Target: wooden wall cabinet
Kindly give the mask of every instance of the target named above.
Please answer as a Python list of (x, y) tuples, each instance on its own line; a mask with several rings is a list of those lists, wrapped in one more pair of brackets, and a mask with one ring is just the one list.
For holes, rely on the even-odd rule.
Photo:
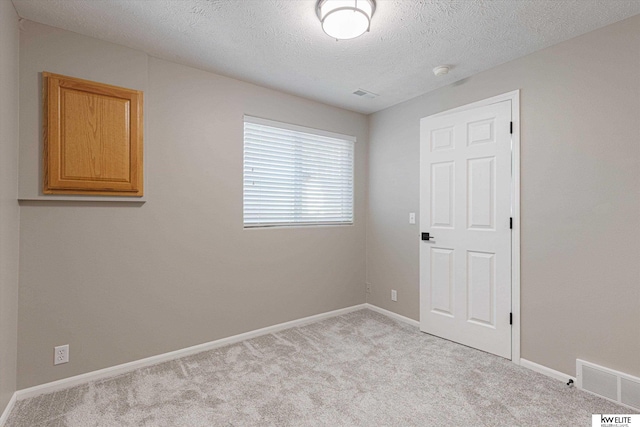
[(43, 194), (71, 194), (143, 197), (143, 92), (44, 72), (43, 77), (44, 107), (44, 179)]

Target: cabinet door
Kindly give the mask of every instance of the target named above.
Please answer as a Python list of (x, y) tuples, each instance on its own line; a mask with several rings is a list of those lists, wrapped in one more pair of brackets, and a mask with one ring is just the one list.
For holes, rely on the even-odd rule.
[(143, 92), (44, 72), (43, 76), (44, 104), (44, 179), (43, 194), (71, 194), (133, 196), (143, 196), (143, 120), (142, 116)]

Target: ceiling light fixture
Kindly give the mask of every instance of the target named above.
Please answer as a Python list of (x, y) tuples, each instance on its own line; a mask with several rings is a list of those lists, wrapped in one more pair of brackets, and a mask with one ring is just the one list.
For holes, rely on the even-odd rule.
[(318, 0), (316, 7), (316, 12), (326, 34), (337, 40), (342, 40), (355, 38), (369, 31), (371, 19), (375, 11), (376, 5), (374, 0)]

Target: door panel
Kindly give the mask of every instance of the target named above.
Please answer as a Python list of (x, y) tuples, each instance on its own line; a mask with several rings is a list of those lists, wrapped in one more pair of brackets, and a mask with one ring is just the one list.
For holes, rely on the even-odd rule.
[(445, 128), (433, 130), (431, 134), (431, 151), (441, 151), (450, 150), (454, 148), (454, 127), (446, 127)]
[(435, 313), (453, 316), (453, 298), (454, 294), (453, 269), (453, 265), (454, 259), (453, 254), (453, 250), (440, 248), (431, 248), (431, 266), (432, 282), (434, 285), (431, 289), (431, 310)]
[(468, 173), (468, 184), (467, 188), (468, 194), (468, 229), (489, 230), (495, 230), (495, 157), (486, 157), (488, 158), (469, 159), (467, 167)]
[(468, 146), (490, 143), (495, 143), (495, 138), (494, 127), (495, 119), (491, 118), (491, 119), (468, 123), (467, 127), (468, 131), (467, 134)]
[(440, 227), (453, 228), (453, 222), (454, 181), (455, 171), (453, 162), (445, 162), (431, 165), (432, 177), (432, 189), (431, 194), (432, 200), (431, 204), (432, 216), (432, 227)]
[(509, 222), (511, 207), (510, 197), (511, 181), (511, 140), (510, 135), (511, 101), (497, 103), (451, 114), (424, 118), (421, 122), (420, 232), (429, 232), (432, 239), (420, 242), (421, 330), (451, 340), (508, 358), (511, 358), (511, 330), (509, 319), (511, 308), (511, 236)]
[(495, 320), (496, 316), (495, 309), (495, 254), (471, 251), (467, 251), (467, 287), (468, 309), (468, 320), (489, 327), (495, 327)]

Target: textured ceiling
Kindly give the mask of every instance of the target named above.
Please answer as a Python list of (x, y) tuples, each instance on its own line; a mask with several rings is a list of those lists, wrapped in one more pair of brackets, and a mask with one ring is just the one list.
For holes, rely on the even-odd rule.
[[(315, 13), (315, 0), (13, 0), (20, 17), (146, 51), (151, 55), (364, 113), (374, 112), (540, 49), (634, 15), (640, 13), (640, 0), (452, 0), (444, 1), (378, 0), (370, 32), (354, 40), (336, 41), (324, 34)], [(435, 77), (431, 69), (440, 64), (452, 64), (452, 71), (444, 77)], [(375, 99), (359, 98), (351, 93), (360, 88), (379, 94)]]

